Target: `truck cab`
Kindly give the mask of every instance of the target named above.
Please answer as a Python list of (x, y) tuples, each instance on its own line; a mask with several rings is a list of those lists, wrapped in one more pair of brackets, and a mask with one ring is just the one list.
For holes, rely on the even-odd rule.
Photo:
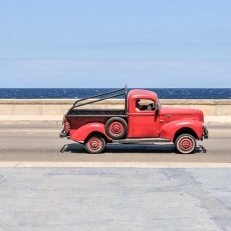
[(161, 109), (161, 105), (156, 94), (156, 93), (150, 91), (144, 90), (131, 90), (128, 95), (128, 125), (129, 123), (128, 132), (128, 138), (142, 138), (155, 137), (159, 137), (160, 124), (159, 121), (159, 110)]
[[(148, 90), (138, 89), (127, 91), (127, 87), (107, 93), (109, 94), (119, 91), (124, 90), (124, 94), (125, 106), (124, 110), (118, 109), (98, 109), (80, 109), (79, 107), (86, 104), (78, 104), (87, 99), (82, 99), (74, 104), (64, 117), (64, 127), (59, 137), (66, 137), (77, 142), (84, 144), (86, 151), (90, 153), (98, 153), (103, 152), (107, 142), (108, 143), (123, 144), (169, 142), (173, 142), (178, 152), (186, 154), (194, 152), (196, 147), (196, 140), (208, 139), (208, 129), (203, 125), (204, 121), (204, 116), (202, 110), (163, 107), (160, 102), (156, 93)], [(92, 102), (96, 102), (116, 96), (121, 94), (117, 94), (101, 99), (97, 99)], [(101, 96), (101, 94), (93, 97)], [(105, 92), (103, 95), (108, 95)]]

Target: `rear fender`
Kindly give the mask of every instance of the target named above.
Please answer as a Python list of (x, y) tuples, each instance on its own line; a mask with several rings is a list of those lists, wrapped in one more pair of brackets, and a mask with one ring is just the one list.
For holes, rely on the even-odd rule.
[(186, 129), (191, 129), (196, 135), (199, 139), (203, 138), (203, 126), (202, 122), (195, 120), (177, 120), (163, 125), (160, 130), (160, 137), (170, 139), (171, 142), (174, 142), (174, 137), (177, 132), (181, 129), (188, 130)]
[(104, 135), (108, 140), (113, 140), (109, 137), (108, 137), (105, 131), (105, 124), (99, 123), (94, 123), (96, 122), (92, 123), (91, 123), (84, 125), (76, 130), (72, 131), (71, 131), (70, 135), (70, 139), (78, 142), (83, 143), (86, 138), (92, 133), (94, 132), (98, 132)]

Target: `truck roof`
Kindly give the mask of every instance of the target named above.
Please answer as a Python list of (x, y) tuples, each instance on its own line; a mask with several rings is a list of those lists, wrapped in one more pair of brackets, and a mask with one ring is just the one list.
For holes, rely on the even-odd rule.
[(139, 89), (132, 89), (134, 90), (130, 90), (128, 94), (128, 99), (138, 99), (142, 98), (144, 99), (148, 98), (157, 99), (158, 97), (156, 93), (152, 91)]

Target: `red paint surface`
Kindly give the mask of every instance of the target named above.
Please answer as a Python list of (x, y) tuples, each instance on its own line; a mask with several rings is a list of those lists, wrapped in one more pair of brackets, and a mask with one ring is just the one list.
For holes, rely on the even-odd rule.
[[(131, 90), (128, 94), (127, 98), (128, 104), (128, 116), (127, 120), (128, 126), (127, 138), (153, 138), (158, 137), (171, 139), (169, 140), (174, 141), (174, 137), (177, 132), (181, 129), (189, 129), (194, 132), (199, 139), (203, 138), (203, 128), (204, 116), (202, 111), (193, 109), (188, 109), (172, 108), (162, 107), (159, 101), (157, 94), (151, 91), (145, 90)], [(70, 126), (70, 130), (69, 134), (71, 139), (79, 142), (83, 142), (92, 132), (98, 132), (104, 135), (108, 140), (113, 140), (107, 136), (105, 129), (105, 125), (107, 121), (110, 117), (101, 117), (93, 116), (81, 117), (75, 116), (77, 117), (71, 117), (65, 118), (65, 122), (69, 121)], [(154, 104), (158, 104), (159, 107), (157, 111), (153, 110), (149, 111), (147, 110), (141, 111), (137, 111), (136, 106), (136, 101), (141, 99), (142, 100), (152, 100)], [(117, 124), (112, 124), (110, 128), (115, 134), (116, 132), (120, 133), (120, 127), (117, 126)], [(66, 123), (65, 123), (63, 128), (67, 128)]]
[(80, 142), (84, 142), (85, 139), (93, 132), (98, 132), (102, 134), (109, 140), (111, 140), (111, 138), (107, 136), (106, 132), (105, 131), (105, 124), (95, 122), (93, 123), (88, 123), (82, 126), (78, 129), (71, 129), (70, 132), (70, 136), (72, 140)]

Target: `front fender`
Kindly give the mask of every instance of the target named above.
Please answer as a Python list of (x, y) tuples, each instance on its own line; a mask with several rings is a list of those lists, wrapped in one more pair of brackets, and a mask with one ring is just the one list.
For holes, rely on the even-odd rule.
[(75, 130), (72, 132), (70, 132), (70, 139), (78, 142), (83, 143), (84, 141), (89, 135), (90, 134), (94, 132), (98, 132), (103, 134), (109, 140), (111, 140), (111, 138), (107, 136), (107, 135), (105, 131), (105, 124), (100, 123), (96, 123), (94, 122), (92, 123), (91, 123), (84, 125), (76, 130)]
[(189, 129), (193, 130), (199, 139), (202, 138), (203, 138), (203, 123), (197, 120), (177, 120), (172, 122), (164, 124), (161, 128), (160, 131), (160, 137), (162, 138), (166, 138), (173, 142), (174, 141), (174, 137), (177, 131), (178, 131), (181, 129)]

